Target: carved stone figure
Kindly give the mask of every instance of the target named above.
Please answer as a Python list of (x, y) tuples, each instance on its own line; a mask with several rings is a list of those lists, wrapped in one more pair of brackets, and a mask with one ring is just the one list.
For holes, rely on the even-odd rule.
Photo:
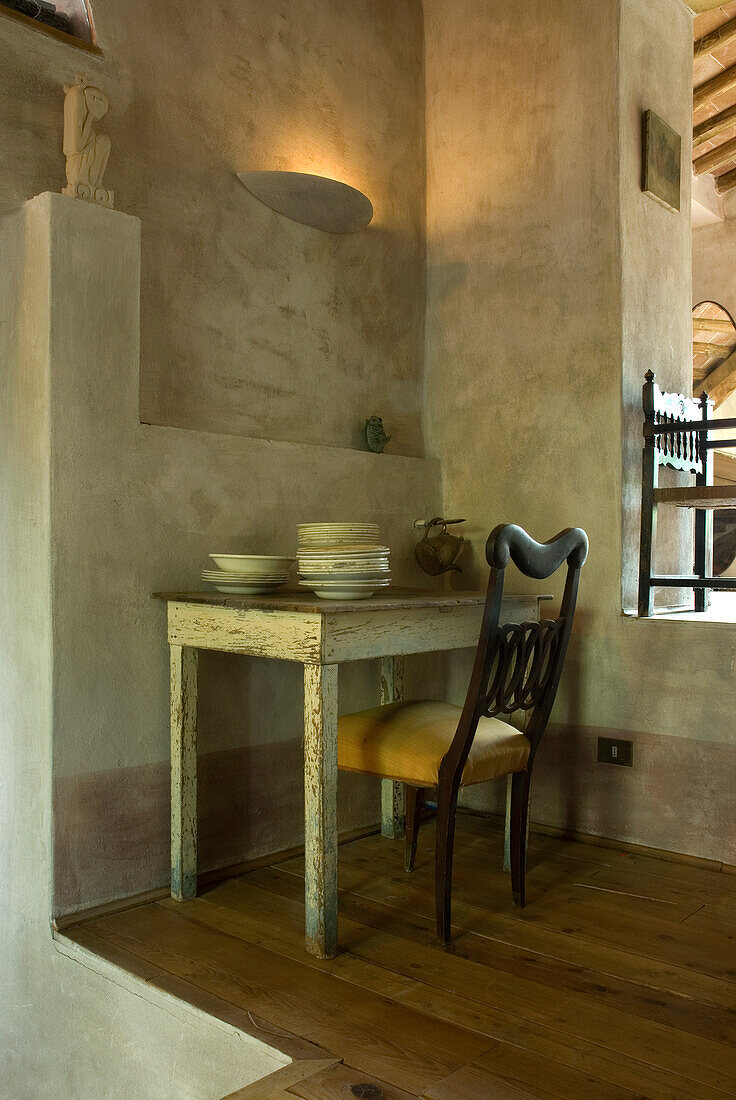
[(103, 118), (108, 109), (108, 100), (100, 88), (89, 84), (83, 76), (77, 74), (74, 85), (64, 85), (65, 98), (63, 151), (66, 157), (67, 185), (61, 193), (110, 207), (113, 207), (114, 193), (101, 185), (109, 157), (111, 145), (110, 138), (106, 135), (94, 133), (93, 124)]

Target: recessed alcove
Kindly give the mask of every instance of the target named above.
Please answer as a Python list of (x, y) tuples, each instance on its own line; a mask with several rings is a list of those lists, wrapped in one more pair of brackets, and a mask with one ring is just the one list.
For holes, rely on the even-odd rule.
[(44, 0), (0, 0), (0, 13), (29, 26), (45, 34), (59, 38), (69, 44), (95, 51), (96, 37), (91, 7), (85, 0), (56, 0), (52, 3)]

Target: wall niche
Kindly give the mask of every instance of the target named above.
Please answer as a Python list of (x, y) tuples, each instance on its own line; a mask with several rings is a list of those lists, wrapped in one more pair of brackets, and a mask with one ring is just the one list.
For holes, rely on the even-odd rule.
[(89, 4), (84, 0), (7, 0), (0, 0), (0, 11), (10, 13), (22, 21), (32, 23), (39, 29), (47, 33), (67, 36), (87, 45), (94, 45), (96, 41), (93, 18)]

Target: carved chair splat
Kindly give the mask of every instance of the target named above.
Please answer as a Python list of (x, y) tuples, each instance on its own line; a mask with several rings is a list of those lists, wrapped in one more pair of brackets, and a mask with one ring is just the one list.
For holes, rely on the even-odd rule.
[[(704, 612), (708, 606), (708, 592), (713, 588), (736, 590), (736, 578), (713, 577), (712, 512), (717, 509), (729, 509), (736, 506), (736, 492), (731, 485), (713, 485), (713, 449), (732, 449), (736, 447), (736, 438), (712, 438), (711, 433), (717, 429), (736, 429), (736, 418), (713, 419), (713, 401), (705, 392), (697, 399), (659, 390), (653, 371), (647, 371), (643, 388), (643, 432), (641, 525), (639, 567), (638, 612), (641, 617), (652, 616), (654, 609), (654, 591), (657, 587), (694, 589), (695, 611)], [(657, 522), (657, 509), (662, 503), (695, 510), (693, 573), (688, 575), (659, 575), (652, 572)], [(676, 488), (658, 488), (658, 472), (660, 464), (695, 475), (695, 484)]]
[[(517, 525), (500, 525), (488, 537), (486, 553), (490, 574), (473, 670), (463, 708), (429, 701), (394, 704), (343, 716), (338, 721), (338, 767), (401, 781), (407, 788), (405, 869), (413, 870), (423, 800), (427, 789), (437, 787), (436, 890), (437, 935), (441, 943), (449, 943), (451, 927), (451, 891), (455, 822), (460, 787), (512, 773), (511, 810), (511, 869), (513, 901), (518, 907), (525, 904), (526, 841), (531, 773), (535, 754), (545, 730), (558, 687), (572, 627), (581, 570), (588, 553), (588, 538), (580, 528), (568, 528), (547, 543), (539, 544)], [(500, 622), (506, 568), (510, 560), (526, 576), (544, 580), (567, 562), (567, 576), (560, 614), (556, 619), (516, 623)], [(498, 717), (526, 711), (525, 734)]]

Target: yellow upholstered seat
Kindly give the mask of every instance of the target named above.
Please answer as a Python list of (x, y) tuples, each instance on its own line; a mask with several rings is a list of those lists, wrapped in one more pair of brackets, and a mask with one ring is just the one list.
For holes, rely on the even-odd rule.
[[(338, 768), (375, 775), (423, 787), (432, 787), (438, 784), (440, 765), (454, 738), (462, 708), (443, 702), (423, 701), (419, 702), (398, 702), (342, 716), (338, 720)], [(462, 776), (462, 785), (477, 783), (525, 769), (531, 746), (526, 737), (509, 724), (496, 718), (481, 718)]]

